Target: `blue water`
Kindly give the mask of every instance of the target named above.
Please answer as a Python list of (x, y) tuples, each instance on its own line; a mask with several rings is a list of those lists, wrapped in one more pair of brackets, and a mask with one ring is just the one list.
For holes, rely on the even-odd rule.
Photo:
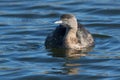
[[(0, 0), (0, 80), (120, 80), (120, 0), (68, 0), (64, 1), (56, 0)], [(75, 15), (80, 23), (92, 33), (95, 39), (95, 47), (89, 52), (79, 52), (79, 54), (71, 54), (71, 52), (54, 51), (45, 49), (44, 42), (47, 35), (55, 29), (57, 25), (52, 23), (55, 22), (53, 21), (59, 20), (60, 15), (64, 14), (65, 13), (71, 13)]]

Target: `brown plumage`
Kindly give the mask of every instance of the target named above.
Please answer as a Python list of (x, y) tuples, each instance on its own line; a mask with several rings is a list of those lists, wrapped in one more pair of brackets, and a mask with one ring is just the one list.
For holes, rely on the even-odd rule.
[(48, 36), (46, 39), (45, 44), (46, 48), (64, 48), (69, 49), (82, 50), (84, 48), (89, 47), (94, 45), (94, 40), (92, 36), (89, 31), (86, 30), (82, 25), (77, 22), (77, 20), (74, 15), (70, 14), (65, 14), (61, 16), (60, 21), (55, 22), (61, 24), (49, 35)]

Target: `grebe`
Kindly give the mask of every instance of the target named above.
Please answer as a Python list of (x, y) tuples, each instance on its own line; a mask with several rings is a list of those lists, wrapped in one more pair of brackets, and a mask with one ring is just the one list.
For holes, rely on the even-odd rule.
[(83, 50), (81, 49), (86, 48), (94, 45), (94, 40), (92, 36), (89, 31), (84, 28), (81, 24), (77, 22), (77, 20), (75, 16), (71, 14), (63, 14), (60, 19), (60, 21), (56, 21), (55, 23), (57, 24), (61, 24), (49, 35), (48, 35), (45, 41), (45, 44), (46, 48), (63, 48), (68, 49)]

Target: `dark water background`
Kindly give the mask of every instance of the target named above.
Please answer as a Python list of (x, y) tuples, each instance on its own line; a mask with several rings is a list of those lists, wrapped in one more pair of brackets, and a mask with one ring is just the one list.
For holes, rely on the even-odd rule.
[[(63, 0), (65, 1), (59, 0), (0, 0), (0, 80), (120, 80), (120, 0)], [(78, 19), (93, 35), (95, 39), (95, 43), (96, 45), (92, 51), (87, 53), (85, 52), (81, 52), (80, 51), (79, 56), (70, 56), (68, 51), (66, 55), (61, 51), (50, 51), (45, 49), (44, 44), (45, 39), (48, 34), (53, 30), (54, 30), (56, 25), (52, 23), (57, 20), (58, 20), (60, 15), (64, 14), (65, 13), (71, 13), (75, 15)]]

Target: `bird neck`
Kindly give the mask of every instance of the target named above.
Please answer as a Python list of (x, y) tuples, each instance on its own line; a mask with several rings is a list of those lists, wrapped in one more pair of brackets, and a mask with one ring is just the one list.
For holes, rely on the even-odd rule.
[(72, 44), (76, 44), (78, 40), (77, 41), (76, 31), (77, 33), (77, 28), (72, 29), (74, 28), (70, 29), (66, 29), (66, 32), (64, 38), (64, 46), (70, 48), (74, 45)]
[(65, 37), (67, 38), (70, 37), (76, 37), (76, 35), (77, 29), (75, 28), (76, 29), (71, 28), (73, 29), (66, 29)]

